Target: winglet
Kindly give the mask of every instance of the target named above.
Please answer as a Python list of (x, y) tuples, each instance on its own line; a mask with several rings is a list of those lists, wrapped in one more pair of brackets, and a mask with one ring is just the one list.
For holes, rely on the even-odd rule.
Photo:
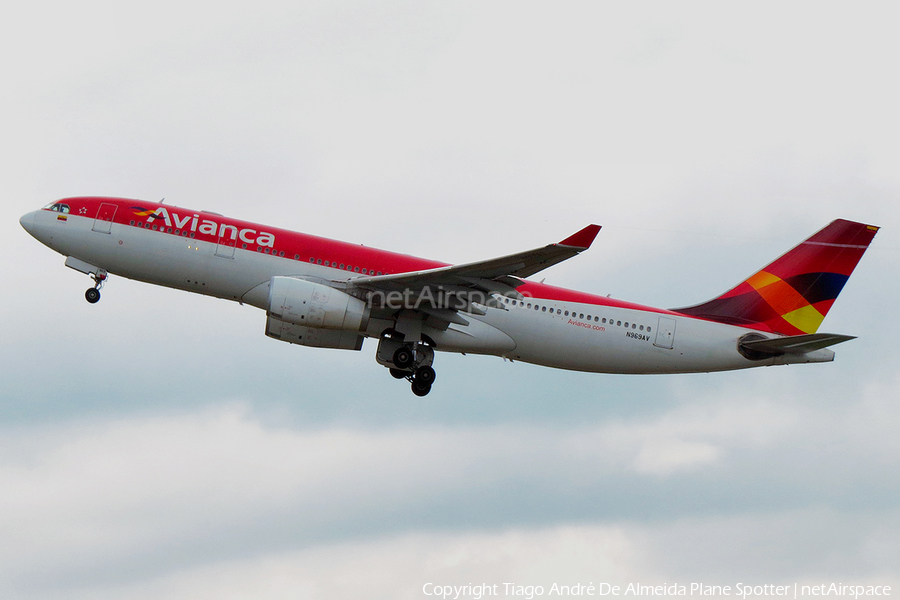
[(584, 249), (589, 248), (596, 237), (602, 226), (591, 224), (560, 242), (558, 245), (569, 246)]

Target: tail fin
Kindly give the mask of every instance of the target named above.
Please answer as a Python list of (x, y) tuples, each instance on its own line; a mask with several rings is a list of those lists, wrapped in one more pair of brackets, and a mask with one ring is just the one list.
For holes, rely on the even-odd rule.
[(674, 311), (703, 319), (789, 335), (798, 335), (815, 333), (879, 228), (874, 226), (838, 219), (833, 222), (728, 292), (708, 302)]

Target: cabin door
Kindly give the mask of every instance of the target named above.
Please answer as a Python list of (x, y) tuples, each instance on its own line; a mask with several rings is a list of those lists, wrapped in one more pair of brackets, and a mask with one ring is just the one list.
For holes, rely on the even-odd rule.
[(656, 339), (654, 345), (661, 348), (672, 349), (674, 346), (674, 339), (676, 327), (676, 320), (673, 318), (661, 316), (658, 323)]
[(225, 235), (221, 235), (218, 240), (215, 255), (224, 258), (233, 258), (236, 244), (236, 240), (230, 238), (226, 230)]
[(111, 230), (111, 224), (115, 215), (117, 207), (116, 205), (107, 203), (102, 203), (99, 209), (93, 225), (92, 231), (109, 234)]

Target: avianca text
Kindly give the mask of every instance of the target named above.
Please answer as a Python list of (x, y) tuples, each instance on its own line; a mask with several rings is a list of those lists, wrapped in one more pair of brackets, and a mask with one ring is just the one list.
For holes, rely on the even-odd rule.
[(227, 236), (232, 240), (239, 239), (243, 242), (265, 247), (274, 247), (275, 235), (267, 232), (258, 232), (254, 229), (250, 228), (239, 229), (235, 226), (224, 223), (220, 224), (214, 221), (196, 214), (182, 217), (173, 211), (171, 213), (164, 207), (159, 207), (148, 216), (148, 221), (154, 221), (161, 218), (167, 227), (173, 227), (184, 230), (190, 222), (189, 231), (223, 238)]

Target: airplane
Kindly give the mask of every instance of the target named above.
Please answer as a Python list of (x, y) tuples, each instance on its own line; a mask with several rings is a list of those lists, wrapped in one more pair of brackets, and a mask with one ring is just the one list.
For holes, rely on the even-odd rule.
[(437, 376), (433, 367), (435, 351), (490, 355), (561, 369), (603, 373), (651, 374), (713, 372), (762, 366), (833, 361), (834, 353), (828, 347), (854, 337), (816, 332), (879, 228), (839, 218), (733, 288), (710, 301), (684, 308), (662, 309), (529, 281), (528, 277), (590, 248), (601, 227), (591, 224), (557, 243), (489, 260), (453, 265), (234, 219), (209, 211), (196, 211), (158, 202), (106, 197), (74, 197), (60, 200), (21, 217), (20, 224), (37, 240), (66, 257), (65, 265), (90, 276), (95, 284), (84, 293), (87, 301), (95, 304), (110, 274), (250, 305), (266, 311), (266, 335), (277, 340), (310, 347), (361, 350), (365, 338), (378, 339), (375, 359), (396, 378), (408, 380), (415, 395), (427, 396)]

